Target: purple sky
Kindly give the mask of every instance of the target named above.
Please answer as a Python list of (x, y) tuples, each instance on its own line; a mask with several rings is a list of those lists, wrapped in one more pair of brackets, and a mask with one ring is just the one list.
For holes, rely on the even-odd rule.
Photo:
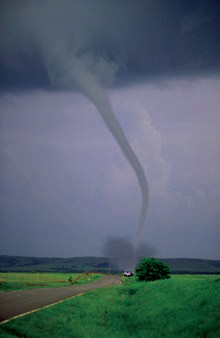
[[(1, 0), (0, 17), (0, 152), (1, 158), (0, 185), (0, 254), (46, 256), (66, 256), (103, 255), (103, 245), (107, 238), (124, 238), (120, 241), (138, 242), (137, 225), (142, 223), (147, 207), (148, 188), (144, 175), (145, 171), (150, 190), (150, 203), (141, 242), (152, 247), (158, 257), (191, 257), (220, 259), (219, 241), (220, 201), (220, 99), (220, 6), (217, 0), (110, 0), (40, 0)], [(121, 124), (122, 130), (114, 118), (113, 111)], [(135, 153), (130, 148), (123, 131)]]
[[(116, 142), (106, 128), (95, 107), (82, 95), (63, 91), (58, 93), (39, 90), (35, 91), (1, 95), (1, 150), (2, 166), (0, 179), (2, 204), (1, 217), (2, 228), (1, 235), (1, 254), (48, 256), (65, 256), (102, 255), (103, 243), (107, 235), (134, 238), (140, 204), (140, 193), (135, 174), (123, 156)], [(150, 188), (150, 206), (144, 230), (143, 240), (155, 248), (158, 257), (194, 257), (220, 259), (219, 246), (220, 158), (220, 140), (219, 136), (220, 118), (219, 112), (220, 104), (219, 98), (220, 82), (219, 78), (205, 77), (201, 78), (189, 77), (182, 80), (175, 78), (152, 83), (146, 82), (108, 91), (116, 115), (147, 174)]]

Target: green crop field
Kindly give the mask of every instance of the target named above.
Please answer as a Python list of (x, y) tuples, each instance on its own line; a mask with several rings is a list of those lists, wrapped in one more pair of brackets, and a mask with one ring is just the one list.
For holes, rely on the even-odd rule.
[(0, 326), (0, 337), (69, 337), (95, 338), (112, 337), (146, 337), (150, 338), (167, 337), (189, 338), (194, 337), (220, 337), (220, 277), (213, 275), (176, 275), (167, 280), (151, 282), (137, 282), (135, 277), (124, 280), (119, 286), (93, 291), (82, 296), (73, 298), (56, 305), (8, 322)]
[(47, 287), (55, 287), (68, 286), (74, 284), (78, 284), (89, 283), (94, 281), (102, 276), (101, 274), (90, 273), (88, 274), (84, 273), (80, 274), (60, 273), (0, 273), (0, 292), (17, 290), (26, 289), (38, 288)]

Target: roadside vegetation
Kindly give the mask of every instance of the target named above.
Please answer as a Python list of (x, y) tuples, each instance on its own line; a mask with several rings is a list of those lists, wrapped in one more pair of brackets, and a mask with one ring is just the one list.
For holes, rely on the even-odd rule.
[(140, 281), (153, 281), (162, 279), (166, 279), (170, 278), (170, 269), (167, 264), (156, 259), (157, 258), (150, 257), (152, 258), (143, 257), (140, 262), (136, 267), (136, 275)]
[(68, 286), (72, 285), (90, 283), (103, 276), (102, 274), (90, 273), (75, 274), (65, 273), (39, 273), (33, 272), (35, 273), (0, 273), (0, 292), (10, 291), (17, 290), (39, 288)]
[(97, 290), (78, 297), (73, 298), (56, 305), (8, 322), (0, 326), (0, 337), (55, 337), (80, 337), (84, 338), (123, 337), (141, 337), (146, 338), (171, 337), (180, 338), (199, 337), (216, 338), (220, 336), (220, 278), (216, 275), (172, 275), (170, 279), (160, 280), (151, 282), (137, 281), (135, 277), (123, 278), (121, 285), (109, 288)]

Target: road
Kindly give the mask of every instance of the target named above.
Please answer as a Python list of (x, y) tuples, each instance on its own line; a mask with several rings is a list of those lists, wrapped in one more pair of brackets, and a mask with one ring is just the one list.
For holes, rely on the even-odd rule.
[(114, 276), (110, 275), (97, 280), (93, 283), (80, 285), (63, 287), (57, 288), (42, 288), (30, 290), (24, 290), (8, 292), (0, 293), (0, 322), (7, 320), (19, 315), (26, 313), (71, 297), (89, 291), (94, 290), (98, 288), (102, 288), (119, 284), (122, 276)]

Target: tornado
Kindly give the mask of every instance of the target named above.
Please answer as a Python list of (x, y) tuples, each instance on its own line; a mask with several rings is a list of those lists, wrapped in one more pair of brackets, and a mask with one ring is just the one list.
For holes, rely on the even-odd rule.
[[(100, 81), (101, 80), (99, 71), (96, 67), (96, 62), (99, 56), (96, 52), (96, 46), (98, 46), (100, 41), (111, 38), (108, 34), (108, 30), (102, 34), (103, 22), (98, 20), (98, 27), (96, 20), (101, 16), (100, 12), (106, 15), (108, 8), (97, 3), (95, 7), (99, 14), (97, 18), (90, 15), (91, 11), (91, 6), (87, 0), (86, 2), (63, 0), (62, 2), (58, 0), (45, 0), (40, 2), (32, 1), (16, 1), (8, 7), (4, 7), (5, 18), (2, 24), (4, 29), (3, 31), (9, 32), (9, 37), (5, 38), (3, 52), (9, 48), (13, 49), (15, 44), (15, 51), (21, 51), (18, 55), (26, 55), (29, 57), (37, 53), (41, 58), (41, 63), (45, 68), (51, 84), (56, 85), (60, 90), (66, 89), (74, 91), (76, 87), (95, 105), (101, 116), (105, 124), (119, 145), (125, 157), (135, 172), (140, 186), (142, 198), (137, 230), (134, 241), (134, 246), (136, 250), (139, 244), (144, 224), (149, 202), (149, 191), (147, 182), (144, 171), (135, 153), (131, 147), (122, 129), (113, 112), (109, 99), (105, 90)], [(110, 67), (110, 62), (106, 61), (104, 67)], [(103, 74), (107, 79), (109, 73), (108, 72)], [(126, 28), (130, 33), (130, 25)], [(11, 17), (17, 19), (12, 22)], [(101, 32), (97, 36), (97, 32)]]
[(97, 78), (86, 66), (83, 61), (83, 60), (68, 52), (62, 44), (58, 46), (52, 44), (49, 49), (47, 44), (47, 52), (44, 60), (50, 79), (53, 84), (57, 80), (59, 85), (63, 85), (70, 89), (77, 86), (81, 93), (86, 97), (94, 104), (101, 116), (106, 126), (117, 142), (122, 152), (134, 171), (138, 180), (141, 192), (141, 204), (138, 222), (138, 225), (134, 240), (134, 250), (137, 252), (140, 241), (149, 204), (149, 189), (147, 180), (143, 169), (135, 153), (129, 143), (126, 136), (117, 119), (112, 109), (111, 104), (105, 89), (100, 84)]
[(140, 187), (141, 193), (141, 205), (138, 222), (138, 225), (134, 241), (134, 249), (136, 252), (140, 243), (149, 202), (149, 189), (148, 184), (143, 168), (140, 163), (135, 153), (129, 143), (126, 136), (117, 119), (112, 109), (110, 101), (105, 90), (99, 83), (95, 76), (87, 71), (82, 64), (78, 64), (73, 73), (74, 79), (82, 93), (95, 105), (101, 116), (106, 126), (113, 136), (117, 142), (119, 146), (125, 157), (133, 169), (135, 173)]

